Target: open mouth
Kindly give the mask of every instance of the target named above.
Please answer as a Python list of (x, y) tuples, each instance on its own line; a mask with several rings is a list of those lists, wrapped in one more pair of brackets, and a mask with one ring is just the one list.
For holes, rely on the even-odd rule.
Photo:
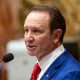
[(32, 47), (31, 48), (36, 46), (28, 45), (28, 47)]
[(29, 48), (33, 48), (35, 46), (28, 46)]
[(36, 46), (28, 45), (27, 48), (30, 49), (34, 49), (35, 47)]

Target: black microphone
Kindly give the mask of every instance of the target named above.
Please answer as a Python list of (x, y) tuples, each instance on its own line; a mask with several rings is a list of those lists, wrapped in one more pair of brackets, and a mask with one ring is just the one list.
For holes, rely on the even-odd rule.
[(14, 59), (14, 55), (11, 53), (7, 53), (9, 54), (4, 55), (1, 61), (0, 62), (2, 62), (2, 61), (6, 63)]

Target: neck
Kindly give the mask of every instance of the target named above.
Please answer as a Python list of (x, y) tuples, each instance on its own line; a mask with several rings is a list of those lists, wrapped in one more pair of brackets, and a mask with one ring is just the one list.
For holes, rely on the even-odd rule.
[(56, 49), (57, 48), (63, 44), (61, 43), (57, 43), (59, 44), (55, 45), (55, 47), (53, 47), (49, 52), (48, 50), (45, 54), (44, 52), (43, 55), (37, 56), (36, 57), (39, 62), (46, 56)]

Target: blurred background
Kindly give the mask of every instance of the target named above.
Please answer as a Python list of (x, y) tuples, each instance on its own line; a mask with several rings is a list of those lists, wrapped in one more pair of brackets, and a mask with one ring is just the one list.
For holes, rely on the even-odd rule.
[(78, 61), (80, 61), (80, 0), (0, 0), (0, 61), (2, 57), (2, 56), (10, 52), (14, 54), (15, 58), (13, 61), (7, 64), (3, 63), (0, 63), (0, 80), (29, 80), (30, 76), (33, 66), (33, 65), (36, 60), (35, 58), (28, 55), (26, 50), (24, 40), (23, 41), (24, 34), (23, 25), (24, 27), (24, 22), (30, 8), (31, 8), (35, 5), (43, 4), (47, 4), (53, 6), (57, 6), (60, 10), (64, 17), (66, 21), (67, 30), (66, 33), (64, 40), (64, 44), (65, 48), (67, 48)]

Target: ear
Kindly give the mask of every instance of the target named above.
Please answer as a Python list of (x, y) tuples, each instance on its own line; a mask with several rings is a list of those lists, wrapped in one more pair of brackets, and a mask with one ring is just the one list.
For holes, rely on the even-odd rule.
[(62, 34), (62, 30), (61, 29), (57, 29), (53, 31), (53, 41), (55, 44), (59, 42), (60, 40), (60, 38)]

